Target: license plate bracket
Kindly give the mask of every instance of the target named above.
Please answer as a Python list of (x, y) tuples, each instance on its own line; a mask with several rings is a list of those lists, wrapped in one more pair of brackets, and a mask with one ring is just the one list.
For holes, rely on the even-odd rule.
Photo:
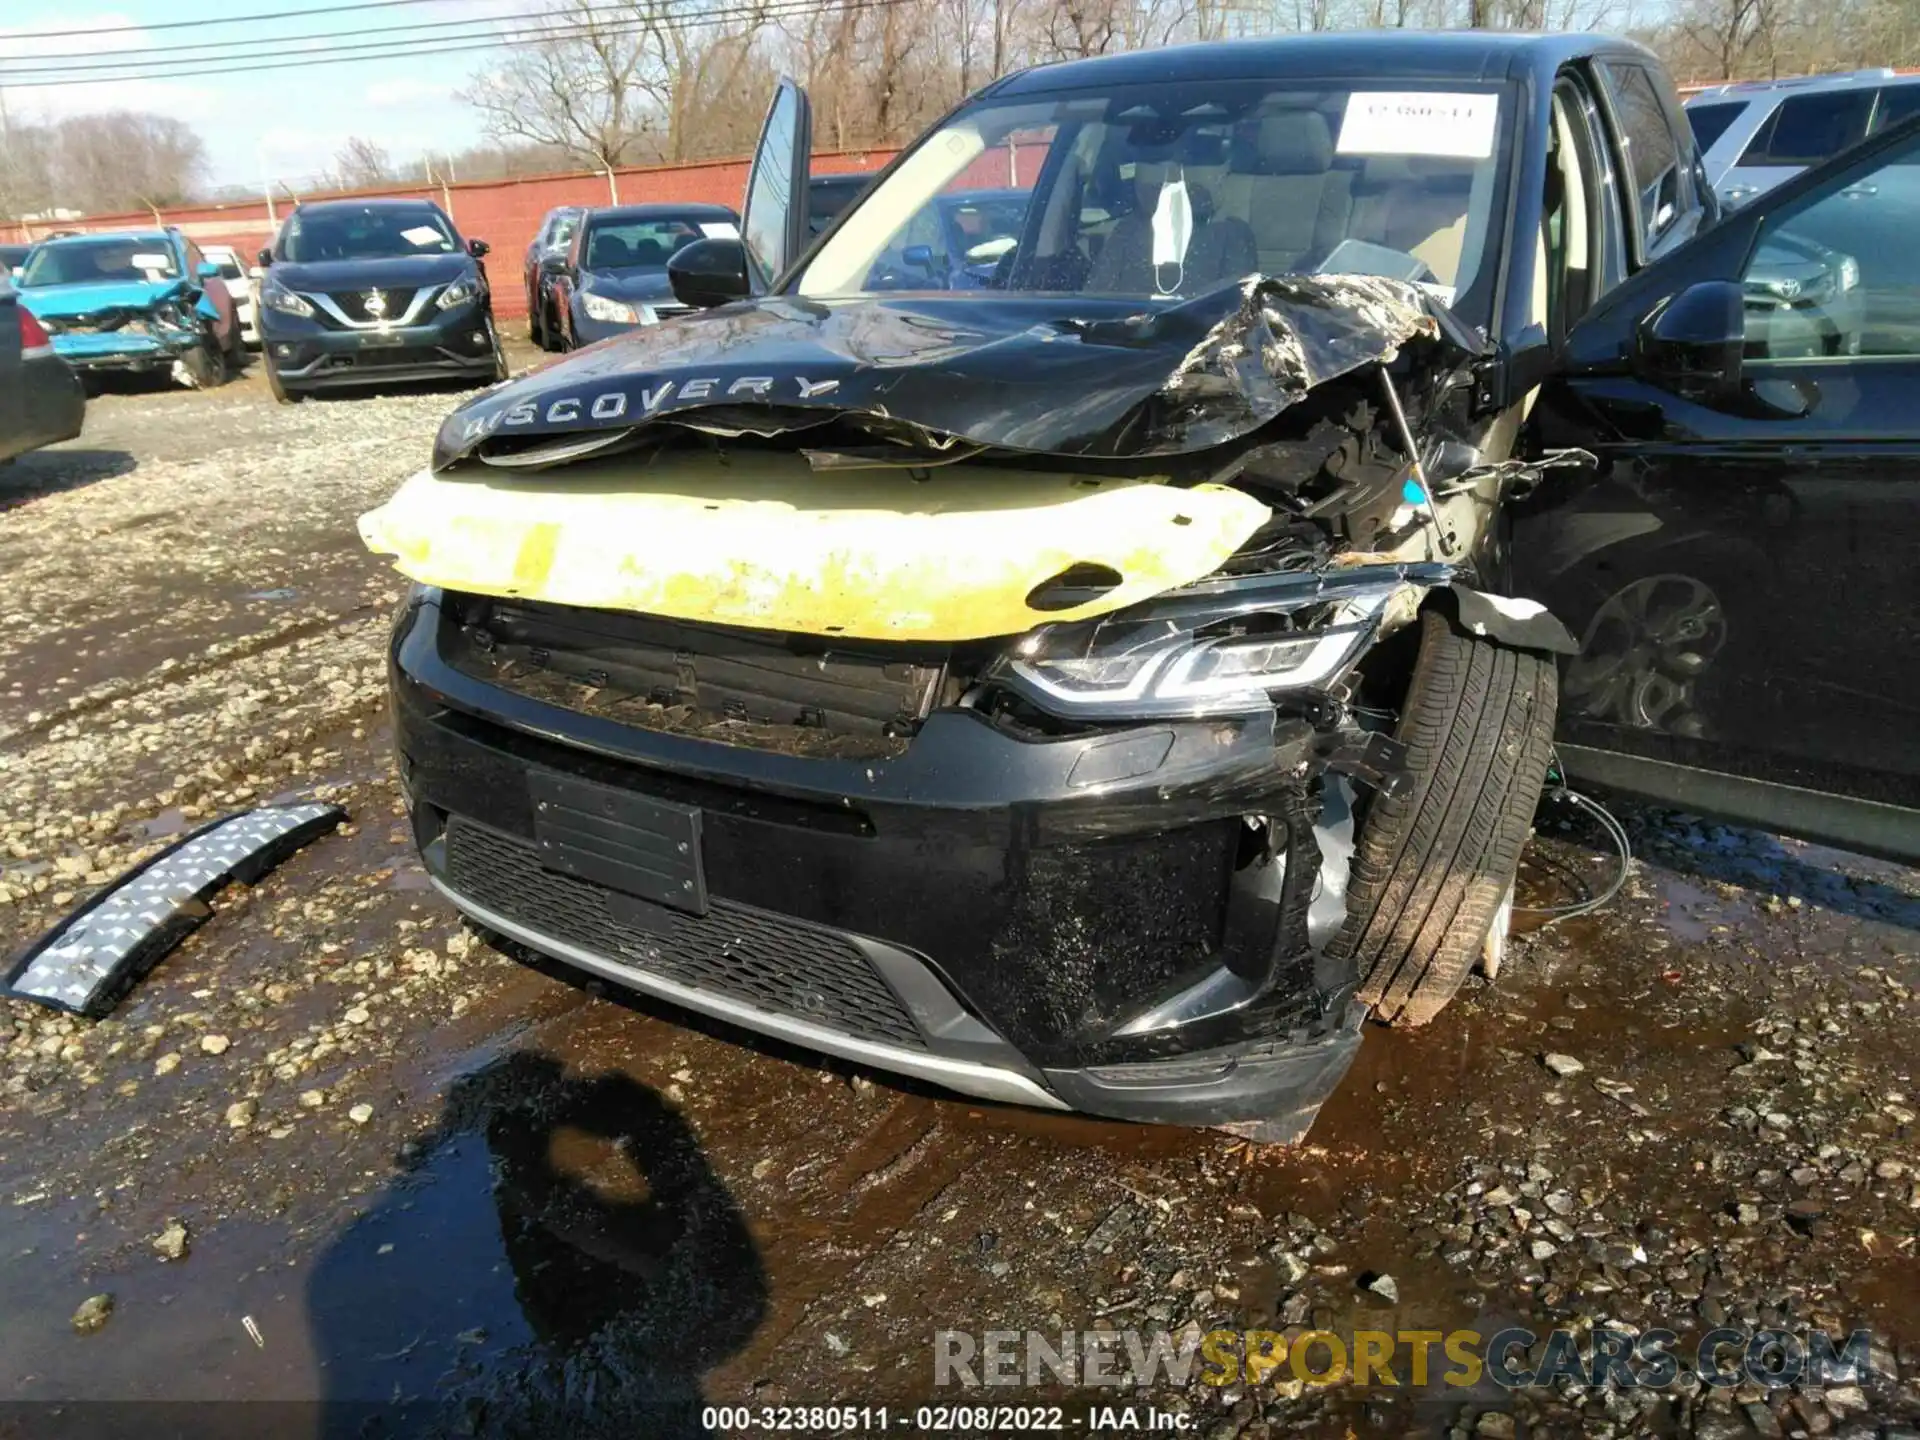
[(549, 771), (529, 770), (529, 791), (533, 806), (535, 838), (545, 868), (604, 885), (619, 892), (698, 916), (708, 912), (701, 843), (701, 810)]
[(401, 334), (376, 331), (362, 334), (359, 338), (360, 347), (364, 349), (401, 348), (405, 343), (405, 337)]

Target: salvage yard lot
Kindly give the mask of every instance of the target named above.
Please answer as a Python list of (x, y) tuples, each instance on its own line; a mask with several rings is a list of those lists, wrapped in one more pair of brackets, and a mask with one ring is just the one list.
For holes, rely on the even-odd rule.
[[(1285, 1369), (1262, 1384), (1052, 1392), (1075, 1432), (1088, 1405), (1142, 1397), (1218, 1436), (1430, 1428), (1551, 1433), (1893, 1434), (1920, 1420), (1920, 1004), (1920, 873), (1669, 815), (1627, 816), (1641, 859), (1611, 908), (1517, 942), (1496, 987), (1477, 982), (1428, 1030), (1370, 1034), (1358, 1065), (1300, 1150), (972, 1104), (733, 1034), (506, 957), (461, 923), (411, 859), (384, 727), (383, 639), (402, 582), (360, 546), (353, 523), (423, 462), (448, 391), (273, 405), (257, 366), (245, 381), (206, 394), (127, 387), (92, 401), (83, 438), (0, 470), (0, 941), (14, 951), (90, 890), (203, 817), (293, 794), (339, 801), (352, 819), (262, 882), (217, 898), (211, 920), (98, 1025), (8, 1001), (0, 1065), (0, 1402), (88, 1399), (412, 1401), (462, 1433), (513, 1434), (590, 1400), (607, 1433), (668, 1435), (696, 1430), (701, 1404), (892, 1404), (976, 1398), (933, 1389), (934, 1330), (1152, 1328), (1434, 1331), (1530, 1326), (1871, 1328), (1883, 1376), (1857, 1387), (1602, 1392), (1305, 1388)], [(1561, 902), (1605, 881), (1609, 855), (1549, 804), (1522, 902)], [(103, 1328), (79, 1334), (71, 1317), (92, 1296), (112, 1297)], [(287, 1413), (279, 1433), (318, 1433), (319, 1421)]]

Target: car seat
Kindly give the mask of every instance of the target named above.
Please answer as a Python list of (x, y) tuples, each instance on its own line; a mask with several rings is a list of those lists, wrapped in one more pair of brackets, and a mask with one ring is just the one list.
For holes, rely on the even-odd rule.
[(1173, 162), (1139, 161), (1135, 172), (1136, 208), (1121, 218), (1106, 238), (1092, 264), (1084, 288), (1087, 292), (1136, 295), (1160, 294), (1163, 281), (1172, 280), (1179, 293), (1193, 295), (1254, 273), (1258, 263), (1253, 232), (1243, 221), (1218, 214), (1212, 193), (1203, 185), (1187, 179), (1187, 189), (1193, 216), (1193, 232), (1177, 279), (1171, 274), (1157, 277), (1153, 260), (1152, 218), (1162, 185), (1182, 175), (1181, 167)]
[(1346, 236), (1351, 203), (1352, 173), (1334, 166), (1335, 150), (1328, 119), (1316, 110), (1287, 110), (1262, 117), (1250, 135), (1244, 127), (1236, 134), (1229, 171), (1222, 183), (1221, 205), (1225, 213), (1243, 217), (1255, 238), (1259, 270), (1267, 275), (1297, 272), (1325, 255)]

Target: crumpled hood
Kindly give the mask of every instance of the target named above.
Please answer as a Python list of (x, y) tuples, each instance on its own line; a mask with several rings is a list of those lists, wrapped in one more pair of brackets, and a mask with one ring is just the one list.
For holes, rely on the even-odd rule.
[(151, 282), (125, 280), (24, 288), (17, 293), (37, 319), (59, 319), (88, 315), (111, 309), (145, 309), (163, 301), (184, 297), (189, 286), (183, 278)]
[(665, 272), (660, 270), (629, 270), (610, 272), (590, 272), (582, 276), (580, 289), (620, 301), (647, 303), (672, 300), (671, 284)]
[(703, 422), (774, 431), (837, 414), (866, 417), (999, 449), (1088, 457), (1153, 457), (1201, 451), (1253, 431), (1326, 380), (1393, 355), (1410, 340), (1464, 334), (1456, 320), (1442, 326), (1421, 290), (1402, 282), (1366, 276), (1254, 277), (1178, 304), (1092, 296), (915, 294), (825, 300), (770, 296), (642, 328), (484, 393), (453, 412), (439, 430), (432, 463), (437, 471), (464, 459), (495, 436), (517, 439), (632, 427), (705, 409), (726, 411)]
[(474, 259), (462, 253), (306, 262), (276, 261), (266, 274), (286, 289), (307, 292), (326, 292), (359, 289), (418, 288), (427, 284), (446, 284), (475, 269)]

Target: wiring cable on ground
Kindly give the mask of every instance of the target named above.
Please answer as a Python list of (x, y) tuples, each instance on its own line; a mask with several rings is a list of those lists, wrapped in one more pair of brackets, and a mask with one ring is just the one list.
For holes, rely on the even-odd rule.
[(1612, 841), (1618, 855), (1618, 863), (1613, 877), (1602, 891), (1582, 901), (1552, 906), (1515, 906), (1513, 914), (1550, 917), (1536, 931), (1597, 910), (1609, 904), (1623, 889), (1631, 867), (1632, 851), (1630, 840), (1623, 826), (1603, 805), (1567, 786), (1557, 755), (1550, 760), (1549, 773), (1554, 782), (1548, 792), (1548, 798), (1562, 801), (1584, 811), (1597, 822)]

